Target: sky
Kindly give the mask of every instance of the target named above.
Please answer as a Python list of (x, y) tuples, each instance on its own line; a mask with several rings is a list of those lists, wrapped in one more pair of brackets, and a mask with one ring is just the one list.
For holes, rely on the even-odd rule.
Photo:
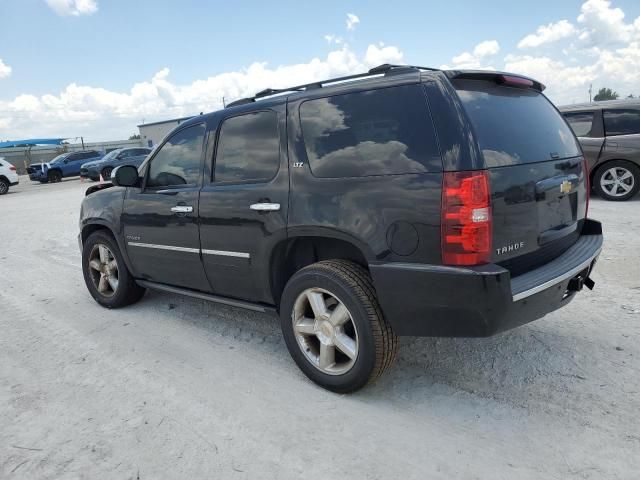
[(84, 137), (85, 141), (120, 140), (136, 133), (138, 124), (217, 110), (225, 102), (247, 96), (268, 87), (277, 88), (363, 71), (385, 62), (445, 68), (495, 69), (528, 75), (548, 85), (545, 94), (558, 105), (588, 100), (590, 84), (595, 92), (606, 85), (623, 95), (640, 96), (640, 0), (539, 0), (533, 3), (506, 1), (344, 1), (305, 2), (285, 0), (272, 2), (189, 0), (0, 0), (0, 140), (40, 137)]

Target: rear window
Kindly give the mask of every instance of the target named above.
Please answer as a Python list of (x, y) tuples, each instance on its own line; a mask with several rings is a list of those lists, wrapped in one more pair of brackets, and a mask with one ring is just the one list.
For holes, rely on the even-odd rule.
[(640, 134), (640, 110), (626, 109), (619, 109), (615, 110), (604, 110), (604, 117), (606, 136)]
[(580, 149), (571, 130), (567, 125), (563, 118), (543, 95), (535, 90), (500, 86), (492, 82), (473, 80), (461, 80), (453, 82), (474, 128), (487, 168), (537, 162), (559, 158), (567, 158), (581, 155)]
[(316, 177), (357, 177), (394, 174), (417, 173), (442, 170), (442, 164), (424, 91), (420, 85), (408, 85), (333, 96), (305, 101), (299, 109), (305, 145), (312, 172)]
[(592, 136), (592, 129), (594, 116), (594, 112), (574, 112), (570, 113), (564, 113), (565, 118), (574, 132), (577, 137), (588, 137)]

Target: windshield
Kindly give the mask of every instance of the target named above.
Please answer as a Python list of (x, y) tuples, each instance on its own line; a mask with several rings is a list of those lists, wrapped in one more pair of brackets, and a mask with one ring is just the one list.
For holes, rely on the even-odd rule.
[(123, 150), (121, 149), (116, 149), (106, 154), (102, 159), (104, 161), (113, 159)]
[(54, 159), (49, 162), (50, 163), (56, 163), (60, 161), (65, 157), (66, 157), (66, 154), (63, 154), (56, 156)]
[(544, 95), (534, 90), (500, 86), (492, 82), (473, 80), (459, 80), (453, 82), (458, 94), (473, 125), (487, 168), (537, 162), (554, 159), (580, 156), (580, 149), (572, 132), (562, 117)]

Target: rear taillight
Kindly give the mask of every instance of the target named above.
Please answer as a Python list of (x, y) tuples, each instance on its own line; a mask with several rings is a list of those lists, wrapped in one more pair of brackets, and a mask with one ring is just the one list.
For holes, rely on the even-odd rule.
[(442, 255), (443, 263), (449, 265), (476, 265), (490, 262), (492, 238), (492, 216), (490, 202), (489, 178), (487, 171), (471, 171), (469, 172), (445, 172), (443, 176), (441, 224), (442, 222)]
[(516, 76), (508, 75), (500, 75), (497, 80), (501, 84), (514, 87), (526, 88), (530, 88), (534, 86), (534, 82), (532, 80)]
[(588, 164), (585, 157), (584, 159), (583, 157), (583, 171), (585, 178), (586, 200), (585, 218), (587, 218), (589, 205), (591, 187), (590, 184), (590, 173), (588, 168)]
[(16, 167), (12, 165), (10, 165), (9, 168), (9, 170), (14, 171), (16, 171)]

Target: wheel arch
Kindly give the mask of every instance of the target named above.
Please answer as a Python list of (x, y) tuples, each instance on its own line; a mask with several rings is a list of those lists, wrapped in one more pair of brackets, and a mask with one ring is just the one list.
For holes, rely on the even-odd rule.
[(114, 239), (117, 244), (121, 254), (130, 273), (133, 272), (132, 265), (128, 256), (128, 253), (124, 244), (116, 233), (112, 225), (100, 219), (94, 220), (86, 223), (82, 226), (80, 235), (82, 241), (82, 245), (84, 245), (89, 236), (97, 231), (105, 231)]
[(269, 266), (269, 277), (271, 293), (275, 304), (279, 307), (281, 295), (288, 280), (300, 269), (323, 260), (349, 260), (360, 265), (368, 271), (368, 266), (372, 253), (353, 239), (340, 235), (318, 232), (312, 233), (308, 233), (291, 236), (279, 242), (272, 251)]

